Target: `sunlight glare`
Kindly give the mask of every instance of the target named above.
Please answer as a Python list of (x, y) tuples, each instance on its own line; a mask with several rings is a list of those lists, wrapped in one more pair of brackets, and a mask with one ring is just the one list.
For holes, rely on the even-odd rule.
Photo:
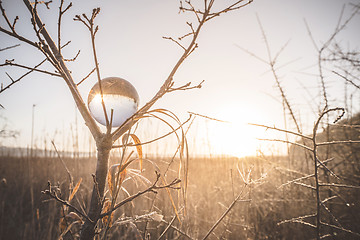
[(218, 115), (222, 117), (218, 120), (223, 120), (227, 122), (210, 121), (208, 124), (208, 136), (212, 150), (215, 154), (235, 156), (235, 157), (254, 156), (256, 155), (256, 152), (259, 147), (259, 141), (257, 140), (263, 131), (264, 130), (247, 124), (250, 123), (258, 122), (262, 119), (260, 115), (254, 111), (250, 110), (246, 111), (235, 111), (232, 109), (228, 111), (224, 110)]
[(210, 141), (211, 146), (216, 154), (225, 155), (229, 155), (237, 157), (242, 157), (251, 155), (255, 155), (256, 151), (257, 145), (254, 134), (252, 132), (250, 127), (243, 123), (239, 122), (234, 122), (232, 123), (225, 123), (221, 124), (217, 123), (215, 124), (211, 123), (212, 127), (211, 127), (209, 135)]

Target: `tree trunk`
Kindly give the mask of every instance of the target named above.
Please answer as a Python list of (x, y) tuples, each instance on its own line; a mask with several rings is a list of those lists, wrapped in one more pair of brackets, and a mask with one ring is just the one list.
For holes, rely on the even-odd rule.
[(94, 187), (93, 188), (88, 216), (93, 222), (86, 220), (82, 227), (80, 238), (80, 240), (93, 240), (95, 233), (94, 229), (96, 224), (99, 219), (99, 215), (101, 214), (102, 206), (102, 199), (103, 199), (106, 180), (108, 168), (108, 164), (109, 156), (112, 144), (112, 140), (111, 135), (103, 134), (97, 141), (97, 165), (96, 170)]

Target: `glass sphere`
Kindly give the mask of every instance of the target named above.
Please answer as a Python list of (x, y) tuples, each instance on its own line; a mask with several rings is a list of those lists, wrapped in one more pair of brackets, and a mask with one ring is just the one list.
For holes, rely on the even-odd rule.
[[(111, 109), (113, 109), (113, 116), (112, 127), (119, 127), (130, 117), (137, 111), (139, 102), (139, 97), (137, 92), (133, 85), (129, 82), (124, 79), (117, 77), (109, 77), (101, 80), (101, 85), (103, 96), (104, 103), (106, 108), (107, 115), (110, 123), (111, 115)], [(89, 93), (88, 98), (88, 107), (93, 118), (102, 125), (106, 126), (106, 120), (102, 104), (100, 89), (98, 81), (92, 88)]]

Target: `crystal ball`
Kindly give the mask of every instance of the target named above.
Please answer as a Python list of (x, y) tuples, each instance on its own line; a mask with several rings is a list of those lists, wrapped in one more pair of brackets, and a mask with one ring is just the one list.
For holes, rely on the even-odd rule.
[[(139, 102), (139, 97), (137, 92), (135, 88), (131, 83), (124, 79), (117, 77), (109, 77), (101, 80), (101, 87), (103, 95), (103, 99), (107, 114), (109, 122), (111, 118), (111, 110), (113, 110), (112, 127), (119, 127), (130, 117), (137, 111)], [(92, 88), (89, 93), (88, 98), (88, 107), (93, 118), (102, 125), (106, 126), (106, 120), (102, 104), (101, 94), (99, 82), (97, 82)]]

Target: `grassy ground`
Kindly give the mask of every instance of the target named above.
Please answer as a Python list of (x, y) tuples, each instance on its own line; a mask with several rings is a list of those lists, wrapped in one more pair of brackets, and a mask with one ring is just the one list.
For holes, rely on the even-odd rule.
[[(171, 190), (171, 194), (177, 208), (181, 222), (176, 218), (175, 212), (166, 190), (161, 190), (157, 194), (148, 193), (121, 208), (114, 216), (114, 221), (118, 220), (118, 224), (114, 224), (113, 230), (114, 238), (124, 222), (118, 219), (126, 219), (136, 224), (141, 234), (157, 239), (174, 217), (173, 225), (182, 233), (171, 227), (166, 233), (164, 239), (187, 239), (186, 234), (194, 239), (202, 239), (214, 224), (229, 207), (235, 198), (240, 195), (239, 199), (210, 235), (208, 239), (310, 239), (315, 237), (313, 228), (299, 223), (279, 223), (285, 220), (314, 213), (316, 205), (314, 193), (306, 188), (295, 184), (281, 185), (295, 178), (303, 176), (300, 172), (288, 170), (288, 159), (284, 157), (265, 157), (237, 159), (226, 157), (194, 158), (189, 161), (189, 173), (187, 193), (185, 200), (178, 190)], [(61, 198), (66, 199), (69, 194), (69, 178), (64, 166), (58, 158), (47, 159), (43, 158), (21, 158), (1, 157), (0, 179), (2, 179), (0, 191), (0, 239), (57, 239), (60, 233), (59, 224), (62, 209), (60, 204), (40, 192), (47, 188), (48, 181), (61, 189)], [(76, 184), (82, 178), (80, 188), (72, 202), (78, 209), (86, 208), (93, 183), (91, 174), (94, 170), (96, 164), (95, 159), (75, 159), (69, 158), (64, 161)], [(348, 229), (359, 232), (359, 200), (353, 198), (359, 195), (359, 191), (352, 189), (342, 194), (343, 200), (335, 201), (332, 211), (342, 219)], [(122, 185), (131, 195), (149, 186), (146, 180), (134, 175)], [(153, 164), (145, 162), (143, 176), (152, 181), (155, 177)], [(154, 160), (162, 173), (164, 173), (170, 159), (160, 158)], [(356, 236), (338, 231), (336, 239), (357, 239)], [(178, 174), (175, 168), (168, 172), (166, 179), (169, 183)], [(143, 215), (154, 212), (163, 216), (163, 220), (156, 219), (154, 214), (147, 217)], [(126, 194), (122, 193), (119, 198), (125, 198)], [(311, 180), (302, 182), (311, 185)], [(307, 221), (314, 224), (314, 218)], [(328, 220), (332, 217), (323, 215)], [(134, 168), (139, 167), (135, 163)]]

